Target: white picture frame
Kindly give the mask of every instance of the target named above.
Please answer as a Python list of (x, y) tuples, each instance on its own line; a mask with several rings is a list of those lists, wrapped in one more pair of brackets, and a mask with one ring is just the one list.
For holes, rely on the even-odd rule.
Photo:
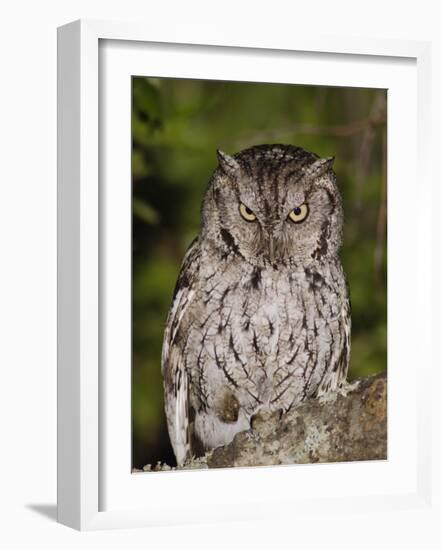
[[(430, 404), (425, 388), (430, 387), (431, 353), (429, 320), (431, 305), (431, 184), (428, 165), (430, 105), (429, 96), (430, 43), (334, 37), (307, 38), (299, 36), (268, 45), (264, 39), (213, 42), (202, 36), (160, 36), (140, 25), (79, 20), (58, 29), (58, 483), (58, 521), (80, 530), (269, 517), (265, 502), (284, 502), (275, 513), (280, 517), (324, 511), (333, 506), (334, 512), (354, 509), (373, 510), (428, 506), (431, 500)], [(103, 363), (109, 354), (102, 337), (109, 310), (104, 305), (115, 296), (114, 285), (129, 284), (130, 266), (120, 259), (127, 254), (128, 195), (118, 195), (118, 177), (126, 179), (129, 150), (127, 111), (109, 134), (120, 139), (104, 144), (108, 130), (102, 128), (109, 102), (124, 99), (126, 82), (120, 75), (139, 74), (137, 63), (148, 63), (152, 71), (191, 77), (253, 79), (253, 74), (237, 61), (249, 57), (267, 68), (259, 81), (280, 81), (287, 59), (297, 58), (300, 64), (307, 59), (303, 83), (319, 84), (318, 77), (310, 81), (308, 65), (321, 62), (321, 83), (344, 85), (337, 66), (343, 63), (343, 72), (354, 69), (347, 77), (347, 85), (368, 85), (382, 88), (395, 67), (397, 103), (389, 104), (389, 184), (400, 178), (407, 191), (419, 173), (419, 202), (418, 229), (411, 237), (417, 246), (418, 261), (402, 279), (415, 288), (408, 305), (415, 318), (427, 320), (407, 327), (401, 322), (400, 247), (393, 246), (402, 240), (396, 228), (405, 228), (403, 213), (409, 199), (389, 190), (389, 249), (395, 286), (389, 288), (389, 349), (395, 350), (389, 358), (389, 462), (352, 465), (302, 466), (302, 478), (310, 481), (303, 489), (299, 467), (266, 468), (264, 476), (254, 469), (131, 475), (127, 466), (128, 440), (130, 427), (127, 371), (111, 365), (105, 377)], [(120, 323), (122, 337), (114, 351), (126, 358), (130, 326), (126, 301), (113, 305)], [(107, 158), (124, 157), (121, 173), (116, 165), (110, 193), (103, 189), (103, 174), (110, 178), (102, 148), (109, 147)], [(106, 240), (112, 234), (113, 220), (121, 213), (123, 230), (121, 249), (117, 242), (113, 254), (106, 252)], [(413, 331), (419, 331), (418, 347), (401, 351), (400, 342)], [(410, 106), (409, 120), (404, 114), (403, 123), (409, 131), (401, 140), (398, 126), (400, 104)], [(412, 378), (411, 361), (424, 352), (419, 379)], [(407, 438), (399, 432), (401, 420), (411, 426), (413, 435)], [(289, 483), (296, 483), (297, 493), (289, 497), (281, 489)], [(233, 484), (241, 497), (229, 505), (229, 489)], [(395, 365), (403, 364), (404, 380), (395, 382)], [(114, 93), (103, 98), (99, 91), (111, 82)], [(405, 153), (409, 162), (407, 171), (400, 169), (400, 155)], [(117, 279), (107, 276), (118, 262), (122, 266)], [(121, 391), (121, 409), (108, 406)], [(361, 477), (367, 477), (366, 486), (353, 489)], [(225, 71), (226, 55), (231, 61), (231, 73)], [(406, 397), (413, 404), (398, 410)], [(273, 63), (265, 65), (265, 58), (270, 56)], [(407, 459), (399, 453), (407, 448)], [(216, 57), (218, 63), (204, 63)], [(103, 74), (103, 67), (113, 67)]]

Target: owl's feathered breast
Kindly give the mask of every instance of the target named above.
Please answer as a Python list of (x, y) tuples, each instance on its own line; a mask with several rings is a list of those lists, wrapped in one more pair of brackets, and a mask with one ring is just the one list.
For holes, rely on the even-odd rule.
[(294, 265), (258, 267), (242, 261), (232, 252), (225, 258), (196, 241), (189, 251), (184, 262), (167, 326), (163, 355), (167, 414), (174, 431), (180, 434), (174, 442), (189, 451), (191, 431), (195, 432), (206, 449), (222, 443), (230, 437), (229, 431), (247, 423), (251, 415), (260, 407), (289, 410), (305, 398), (337, 386), (346, 374), (348, 364), (350, 319), (344, 277), (339, 262), (312, 262), (307, 268)]

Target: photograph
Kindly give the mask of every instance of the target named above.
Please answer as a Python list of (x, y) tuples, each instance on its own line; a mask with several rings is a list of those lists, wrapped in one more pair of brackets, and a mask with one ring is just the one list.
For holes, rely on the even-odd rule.
[(387, 89), (132, 76), (132, 472), (266, 466), (387, 459)]

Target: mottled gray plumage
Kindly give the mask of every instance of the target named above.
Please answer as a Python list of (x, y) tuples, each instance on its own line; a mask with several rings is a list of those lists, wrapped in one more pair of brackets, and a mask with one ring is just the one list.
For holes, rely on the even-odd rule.
[(166, 413), (171, 441), (179, 465), (189, 456), (229, 442), (236, 433), (249, 428), (252, 415), (260, 408), (288, 411), (308, 397), (317, 396), (336, 388), (345, 380), (349, 363), (351, 318), (345, 278), (338, 255), (342, 237), (343, 216), (342, 203), (331, 166), (333, 159), (323, 159), (298, 147), (283, 145), (260, 145), (231, 156), (218, 152), (219, 165), (211, 180), (203, 202), (201, 230), (185, 256), (165, 330), (162, 360)]

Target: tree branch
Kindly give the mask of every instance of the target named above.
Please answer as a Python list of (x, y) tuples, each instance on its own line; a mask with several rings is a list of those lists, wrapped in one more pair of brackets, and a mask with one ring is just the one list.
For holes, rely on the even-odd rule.
[[(283, 416), (279, 412), (261, 411), (254, 416), (251, 423), (251, 429), (237, 434), (230, 444), (212, 450), (203, 457), (190, 460), (184, 465), (183, 469), (214, 468), (305, 463), (354, 461), (369, 460), (382, 460), (387, 458), (387, 376), (383, 374), (349, 383), (344, 389), (319, 399), (310, 399)], [(158, 464), (153, 470), (167, 470), (171, 467)]]

